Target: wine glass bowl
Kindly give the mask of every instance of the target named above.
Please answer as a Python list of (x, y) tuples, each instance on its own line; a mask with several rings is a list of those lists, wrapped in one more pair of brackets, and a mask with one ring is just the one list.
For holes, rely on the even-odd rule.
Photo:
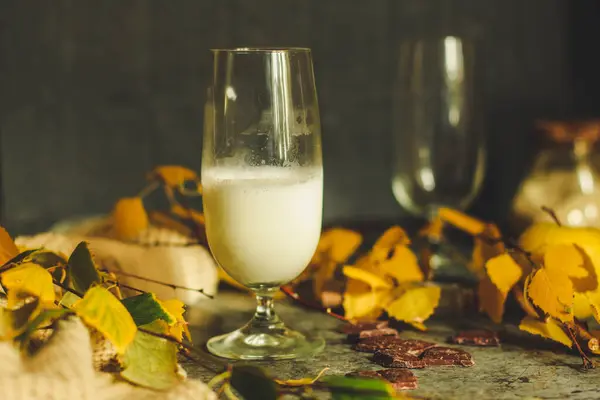
[(394, 91), (394, 146), (392, 189), (399, 204), (412, 214), (428, 218), (433, 218), (440, 207), (450, 207), (463, 210), (471, 204), (480, 189), (484, 176), (485, 150), (482, 120), (481, 100), (476, 91), (474, 71), (474, 51), (472, 43), (464, 38), (454, 36), (425, 37), (402, 41)]
[(205, 124), (201, 176), (208, 243), (214, 258), (232, 278), (255, 292), (258, 305), (251, 322), (236, 331), (210, 339), (207, 344), (209, 351), (220, 357), (257, 360), (294, 358), (313, 354), (324, 347), (324, 341), (288, 329), (274, 312), (273, 295), (281, 286), (297, 277), (306, 267), (315, 251), (320, 237), (322, 218), (323, 179), (319, 114), (310, 49), (296, 48), (243, 48), (213, 50), (215, 70), (205, 109)]

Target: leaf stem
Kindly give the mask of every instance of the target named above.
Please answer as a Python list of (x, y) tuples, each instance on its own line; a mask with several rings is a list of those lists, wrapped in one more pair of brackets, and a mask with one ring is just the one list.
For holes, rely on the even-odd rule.
[[(100, 270), (103, 272), (111, 272), (117, 275), (120, 275), (153, 283), (169, 287), (173, 289), (178, 289), (192, 291), (199, 293), (211, 299), (214, 299), (214, 296), (205, 292), (204, 289), (199, 289), (191, 288), (179, 285), (167, 283), (152, 279), (133, 274), (128, 273), (121, 271), (116, 271)], [(135, 290), (142, 292), (141, 290), (133, 288), (134, 287), (129, 287), (130, 289)], [(122, 283), (121, 286), (126, 287)]]
[(563, 226), (562, 225), (562, 224), (554, 210), (553, 210), (550, 208), (542, 205), (541, 210), (548, 214), (559, 227)]
[(207, 384), (208, 387), (212, 390), (222, 382), (227, 379), (231, 376), (231, 371), (227, 370), (222, 373), (217, 375), (210, 380)]

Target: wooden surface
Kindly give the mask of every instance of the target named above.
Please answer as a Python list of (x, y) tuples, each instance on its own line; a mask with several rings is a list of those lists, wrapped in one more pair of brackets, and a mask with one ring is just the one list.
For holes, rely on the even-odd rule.
[[(433, 367), (413, 371), (418, 378), (419, 389), (410, 392), (421, 399), (459, 400), (470, 399), (492, 400), (501, 399), (600, 399), (600, 389), (598, 385), (600, 369), (583, 372), (579, 369), (582, 360), (577, 356), (565, 353), (564, 349), (535, 340), (529, 335), (521, 332), (513, 325), (493, 328), (500, 331), (505, 341), (499, 348), (480, 348), (468, 346), (456, 346), (471, 353), (475, 361), (475, 366), (467, 368), (461, 367)], [(296, 329), (320, 333), (327, 341), (325, 351), (311, 359), (290, 361), (254, 363), (265, 368), (276, 378), (291, 379), (314, 376), (323, 368), (330, 367), (326, 374), (343, 374), (359, 369), (372, 370), (382, 368), (370, 360), (370, 354), (355, 352), (344, 342), (345, 335), (334, 332), (341, 322), (324, 314), (304, 310), (286, 301), (277, 304), (277, 311), (285, 322)], [(194, 342), (200, 349), (209, 337), (236, 329), (248, 321), (253, 311), (254, 300), (246, 294), (222, 292), (212, 301), (207, 301), (187, 312)], [(485, 319), (472, 318), (466, 319), (453, 318), (452, 322), (428, 321), (429, 333), (419, 333), (412, 331), (401, 332), (401, 337), (416, 338), (442, 343), (458, 329), (481, 327), (488, 323)], [(214, 373), (190, 363), (183, 363), (189, 375), (207, 381)], [(208, 362), (213, 367), (219, 369), (224, 366)]]
[(108, 211), (117, 197), (135, 194), (142, 183), (145, 172), (157, 164), (176, 163), (199, 169), (205, 85), (212, 69), (209, 47), (252, 45), (299, 45), (312, 47), (322, 114), (325, 170), (325, 222), (344, 220), (393, 219), (402, 214), (390, 190), (391, 90), (399, 40), (412, 33), (459, 29), (475, 32), (480, 38), (481, 88), (485, 93), (486, 132), (490, 150), (488, 179), (475, 211), (488, 217), (501, 219), (516, 185), (530, 157), (532, 119), (570, 108), (571, 83), (568, 36), (569, 2), (558, 0), (383, 0), (363, 1), (225, 0), (123, 1), (59, 0), (48, 2), (25, 0), (1, 0), (0, 11), (0, 147), (3, 219), (14, 233), (37, 231), (64, 217)]

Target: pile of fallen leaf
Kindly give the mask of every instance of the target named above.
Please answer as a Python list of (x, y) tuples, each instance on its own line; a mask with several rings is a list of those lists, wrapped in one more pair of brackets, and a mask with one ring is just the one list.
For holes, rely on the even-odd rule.
[[(514, 296), (526, 315), (518, 326), (521, 330), (547, 338), (579, 351), (586, 367), (593, 367), (587, 354), (600, 354), (600, 331), (589, 328), (594, 321), (600, 322), (600, 289), (598, 283), (600, 263), (600, 230), (592, 228), (572, 228), (554, 224), (537, 224), (532, 226), (516, 241), (505, 239), (494, 224), (486, 223), (451, 209), (441, 209), (437, 219), (418, 234), (436, 242), (444, 241), (444, 228), (449, 225), (467, 232), (475, 239), (471, 262), (466, 266), (478, 280), (477, 299), (480, 310), (488, 315), (494, 323), (502, 322), (506, 302), (509, 295)], [(344, 314), (337, 317), (352, 321), (366, 321), (387, 318), (407, 323), (420, 330), (426, 330), (424, 322), (433, 314), (440, 300), (440, 287), (433, 282), (428, 258), (422, 256), (420, 262), (410, 246), (411, 242), (403, 228), (395, 226), (384, 232), (369, 251), (363, 254), (355, 254), (363, 239), (359, 233), (351, 230), (336, 228), (325, 231), (309, 267), (301, 277), (284, 290), (298, 300), (294, 287), (302, 282), (311, 281), (314, 296), (328, 313), (336, 315), (331, 309), (342, 308)]]

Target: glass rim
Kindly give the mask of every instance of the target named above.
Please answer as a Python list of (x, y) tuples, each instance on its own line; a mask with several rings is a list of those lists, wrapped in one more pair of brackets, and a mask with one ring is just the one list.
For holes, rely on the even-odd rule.
[(245, 54), (260, 53), (286, 53), (299, 52), (310, 53), (311, 49), (307, 47), (235, 47), (233, 48), (211, 48), (210, 51), (214, 53), (222, 52), (231, 53)]

